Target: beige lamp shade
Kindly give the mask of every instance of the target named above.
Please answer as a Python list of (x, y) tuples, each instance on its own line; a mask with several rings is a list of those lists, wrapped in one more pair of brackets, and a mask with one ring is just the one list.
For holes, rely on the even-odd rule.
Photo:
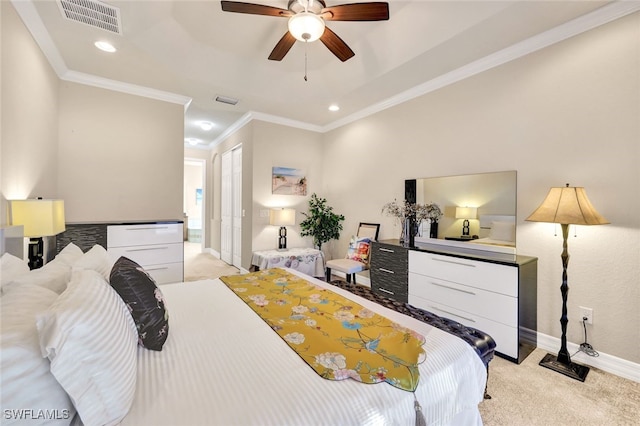
[(551, 188), (542, 204), (525, 220), (530, 221), (582, 225), (598, 225), (610, 223), (602, 216), (595, 209), (587, 197), (585, 189), (581, 187), (570, 187), (568, 183), (565, 187), (557, 187)]
[(11, 225), (24, 225), (24, 237), (40, 237), (57, 235), (65, 230), (64, 200), (38, 199), (29, 199), (27, 200), (9, 200), (9, 221)]
[(283, 208), (278, 208), (276, 209), (271, 209), (270, 214), (270, 224), (276, 226), (291, 226), (295, 225), (295, 209)]
[(477, 216), (477, 208), (475, 207), (456, 207), (456, 210), (455, 215), (456, 219), (475, 219)]

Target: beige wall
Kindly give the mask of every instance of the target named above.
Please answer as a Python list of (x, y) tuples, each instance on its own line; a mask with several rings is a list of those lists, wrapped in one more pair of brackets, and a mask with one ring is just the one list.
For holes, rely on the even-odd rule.
[(83, 222), (125, 220), (182, 219), (182, 194), (184, 113), (183, 106), (73, 83), (60, 82), (9, 2), (2, 2), (2, 192), (3, 196), (2, 221), (6, 221), (4, 198), (55, 197), (65, 199), (66, 222)]
[[(301, 237), (299, 223), (305, 218), (300, 212), (307, 212), (310, 195), (316, 192), (319, 197), (323, 197), (322, 174), (323, 167), (322, 154), (323, 147), (321, 134), (293, 128), (257, 121), (254, 125), (253, 198), (252, 202), (253, 224), (252, 234), (253, 244), (253, 250), (264, 250), (277, 248), (279, 227), (269, 225), (269, 217), (260, 217), (260, 211), (276, 207), (284, 207), (296, 209), (296, 225), (287, 227), (287, 247), (313, 247), (313, 240), (309, 237)], [(307, 196), (272, 194), (272, 170), (274, 166), (300, 169), (305, 171), (307, 180)]]
[(61, 85), (59, 113), (60, 132), (59, 141), (59, 192), (65, 203), (67, 222), (170, 219), (181, 219), (183, 215), (183, 166), (184, 114), (182, 105), (174, 104), (63, 81)]
[[(380, 215), (380, 208), (388, 201), (403, 198), (403, 179), (410, 178), (507, 170), (518, 170), (517, 247), (519, 253), (538, 257), (538, 324), (540, 333), (560, 337), (561, 298), (560, 294), (562, 241), (551, 224), (525, 222), (526, 217), (541, 203), (550, 187), (563, 185), (584, 186), (592, 202), (612, 225), (577, 228), (577, 238), (570, 237), (568, 341), (579, 343), (585, 341), (579, 321), (579, 305), (594, 309), (594, 324), (588, 328), (590, 343), (599, 351), (634, 362), (640, 361), (640, 216), (636, 214), (640, 209), (640, 13), (632, 15), (481, 74), (333, 131), (325, 136), (325, 163), (323, 183), (337, 210), (346, 213), (348, 228), (361, 220), (382, 221), (381, 238), (397, 238), (399, 232), (392, 219)], [(340, 245), (347, 247), (347, 234), (343, 234)]]
[(6, 199), (20, 199), (37, 197), (52, 198), (59, 197), (56, 178), (58, 170), (58, 148), (57, 144), (58, 124), (57, 114), (59, 81), (55, 73), (42, 53), (37, 47), (11, 4), (5, 1), (1, 3), (1, 69), (1, 133), (0, 156), (1, 165), (0, 184), (2, 195), (0, 199), (0, 224), (6, 224)]

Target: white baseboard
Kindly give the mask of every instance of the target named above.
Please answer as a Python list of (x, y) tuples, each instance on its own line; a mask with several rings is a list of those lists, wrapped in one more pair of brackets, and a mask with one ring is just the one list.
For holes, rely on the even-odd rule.
[[(583, 352), (577, 352), (579, 348), (579, 344), (567, 342), (567, 348), (570, 354), (577, 354), (571, 356), (571, 360), (575, 362), (597, 368), (612, 374), (640, 383), (640, 364), (629, 361), (610, 355), (600, 352), (598, 357), (592, 357)], [(555, 355), (559, 351), (561, 343), (559, 338), (554, 337), (541, 333), (537, 333), (537, 347)]]
[(211, 248), (208, 248), (208, 247), (204, 249), (204, 253), (205, 252), (209, 254), (210, 254), (219, 259), (221, 258), (221, 256), (219, 252)]

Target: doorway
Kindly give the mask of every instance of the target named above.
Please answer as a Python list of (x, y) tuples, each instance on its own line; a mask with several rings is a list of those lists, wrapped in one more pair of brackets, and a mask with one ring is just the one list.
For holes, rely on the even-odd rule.
[(221, 163), (221, 259), (226, 262), (239, 268), (241, 267), (241, 249), (242, 227), (242, 217), (244, 216), (242, 208), (242, 146), (240, 145), (222, 154)]
[(184, 163), (184, 225), (185, 257), (190, 256), (194, 256), (204, 251), (205, 241), (205, 218), (206, 193), (205, 186), (206, 160), (202, 159), (185, 158)]

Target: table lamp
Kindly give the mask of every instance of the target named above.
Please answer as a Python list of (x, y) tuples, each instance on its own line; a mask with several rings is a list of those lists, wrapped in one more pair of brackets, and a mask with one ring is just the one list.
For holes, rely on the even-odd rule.
[(278, 246), (278, 250), (286, 250), (286, 226), (291, 226), (295, 225), (295, 210), (288, 208), (277, 208), (275, 209), (271, 209), (270, 214), (270, 224), (276, 226), (280, 226), (279, 235)]
[(44, 263), (43, 255), (44, 245), (42, 237), (55, 236), (65, 230), (64, 201), (38, 198), (39, 199), (15, 200), (8, 200), (9, 209), (8, 216), (10, 225), (23, 225), (24, 229), (24, 236), (30, 238), (28, 256), (30, 269), (36, 269), (42, 267)]
[(456, 207), (455, 215), (456, 219), (464, 219), (463, 223), (462, 234), (463, 237), (467, 237), (470, 235), (469, 228), (469, 219), (476, 219), (477, 215), (477, 207)]
[(525, 220), (529, 221), (557, 223), (561, 224), (563, 236), (563, 251), (561, 255), (563, 267), (561, 293), (563, 302), (560, 322), (562, 331), (560, 351), (557, 356), (548, 354), (540, 361), (539, 365), (580, 381), (584, 381), (589, 371), (588, 367), (572, 362), (567, 348), (566, 333), (568, 320), (567, 313), (567, 298), (568, 294), (567, 271), (569, 256), (567, 246), (568, 229), (570, 224), (581, 225), (595, 225), (608, 224), (609, 222), (597, 212), (588, 199), (583, 187), (571, 187), (567, 183), (565, 187), (557, 187), (551, 188), (547, 196), (540, 206)]

